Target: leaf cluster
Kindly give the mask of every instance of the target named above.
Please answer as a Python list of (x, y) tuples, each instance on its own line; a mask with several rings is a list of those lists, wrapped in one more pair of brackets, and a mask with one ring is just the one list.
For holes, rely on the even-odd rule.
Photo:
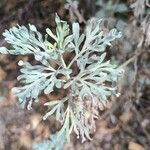
[[(80, 34), (80, 27), (78, 23), (73, 23), (71, 32), (67, 22), (63, 21), (56, 15), (56, 30), (54, 34), (51, 29), (47, 28), (45, 38), (37, 30), (35, 26), (29, 24), (29, 28), (22, 26), (13, 27), (3, 33), (6, 41), (10, 44), (12, 48), (8, 50), (5, 46), (0, 48), (0, 53), (15, 55), (34, 55), (35, 59), (40, 63), (36, 65), (33, 65), (28, 62), (19, 61), (19, 65), (21, 66), (21, 74), (18, 79), (24, 86), (13, 88), (13, 92), (17, 97), (20, 103), (24, 106), (28, 102), (28, 108), (31, 109), (33, 101), (37, 101), (39, 96), (42, 92), (49, 94), (58, 90), (59, 89), (64, 89), (67, 95), (61, 99), (56, 100), (45, 103), (49, 110), (42, 119), (46, 119), (52, 115), (56, 115), (56, 120), (62, 124), (62, 128), (53, 136), (51, 138), (50, 148), (53, 144), (53, 147), (58, 146), (58, 141), (61, 141), (63, 137), (68, 140), (73, 130), (76, 134), (78, 139), (80, 136), (82, 140), (91, 139), (90, 135), (95, 129), (95, 120), (99, 115), (99, 110), (101, 110), (106, 106), (110, 96), (116, 94), (118, 78), (122, 74), (122, 70), (108, 60), (106, 60), (106, 54), (105, 50), (107, 46), (111, 46), (111, 42), (121, 37), (121, 33), (114, 29), (113, 29), (106, 33), (101, 29), (101, 20), (96, 22), (95, 24), (91, 22), (87, 25), (84, 33)], [(68, 61), (64, 59), (66, 53), (70, 55), (72, 59)]]

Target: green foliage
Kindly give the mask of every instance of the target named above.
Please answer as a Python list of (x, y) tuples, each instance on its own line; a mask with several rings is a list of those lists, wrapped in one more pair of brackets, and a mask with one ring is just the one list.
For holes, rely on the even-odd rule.
[(32, 149), (35, 150), (63, 150), (64, 145), (66, 141), (65, 134), (61, 134), (61, 135), (57, 133), (53, 134), (55, 135), (52, 135), (50, 139), (42, 141), (43, 142), (35, 143), (37, 142), (33, 143)]
[(124, 13), (129, 11), (127, 5), (124, 3), (120, 3), (110, 0), (97, 0), (96, 3), (96, 7), (97, 5), (100, 9), (101, 10), (97, 11), (96, 16), (101, 18), (110, 16), (111, 14), (116, 13)]
[[(46, 119), (52, 115), (56, 115), (56, 120), (62, 124), (62, 128), (46, 142), (48, 145), (48, 149), (61, 149), (64, 142), (62, 144), (58, 143), (63, 140), (69, 140), (70, 134), (74, 131), (79, 139), (81, 137), (83, 143), (87, 139), (91, 140), (90, 134), (95, 130), (95, 120), (99, 115), (98, 111), (105, 107), (111, 95), (115, 95), (117, 90), (116, 85), (118, 81), (118, 77), (122, 74), (122, 70), (115, 65), (105, 60), (106, 54), (105, 50), (106, 46), (111, 46), (111, 42), (117, 38), (121, 38), (121, 33), (114, 29), (113, 29), (106, 33), (101, 29), (101, 21), (99, 21), (95, 24), (91, 23), (88, 24), (84, 33), (80, 35), (80, 28), (78, 23), (73, 23), (72, 27), (72, 31), (70, 31), (69, 26), (66, 22), (61, 20), (57, 15), (55, 20), (57, 25), (55, 34), (48, 28), (46, 29), (47, 35), (43, 38), (34, 25), (29, 25), (29, 29), (24, 26), (13, 27), (9, 30), (6, 30), (3, 34), (6, 41), (13, 47), (10, 50), (4, 47), (0, 47), (0, 52), (4, 54), (23, 55), (33, 54), (35, 58), (41, 64), (37, 65), (33, 65), (27, 62), (20, 61), (18, 65), (22, 66), (21, 73), (22, 73), (17, 79), (25, 86), (12, 88), (14, 89), (12, 90), (24, 107), (27, 102), (29, 110), (32, 106), (32, 102), (38, 100), (38, 96), (44, 91), (46, 95), (61, 88), (65, 89), (66, 97), (45, 103), (49, 110), (42, 119)], [(64, 53), (67, 52), (74, 57), (68, 62), (65, 60)], [(56, 68), (51, 62), (55, 63)], [(48, 38), (52, 38), (49, 42)], [(75, 73), (76, 67), (78, 71)]]

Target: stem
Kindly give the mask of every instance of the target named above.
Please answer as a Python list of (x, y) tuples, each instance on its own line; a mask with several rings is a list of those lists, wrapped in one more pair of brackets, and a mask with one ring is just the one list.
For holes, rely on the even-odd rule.
[(45, 70), (51, 71), (55, 72), (56, 70), (50, 66), (49, 67), (45, 67)]
[(67, 67), (63, 58), (61, 54), (60, 58), (62, 63), (64, 67), (64, 68), (68, 68)]
[(77, 58), (85, 52), (88, 44), (87, 40), (86, 40), (84, 45), (81, 51), (75, 56), (67, 67), (68, 68), (70, 68)]
[[(67, 69), (67, 67), (62, 55), (61, 53), (60, 55), (60, 59), (64, 68)], [(67, 78), (68, 79), (70, 79), (70, 75), (68, 73)]]
[(137, 53), (132, 57), (130, 58), (121, 65), (120, 64), (119, 68), (127, 67), (126, 66), (137, 58), (142, 52), (142, 51), (138, 53)]
[(47, 77), (51, 76), (53, 73), (44, 73), (44, 76)]

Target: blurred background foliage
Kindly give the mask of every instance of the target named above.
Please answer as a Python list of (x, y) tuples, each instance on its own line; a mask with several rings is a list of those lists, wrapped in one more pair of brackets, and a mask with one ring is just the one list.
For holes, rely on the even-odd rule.
[[(95, 20), (103, 18), (103, 30), (108, 31), (108, 29), (115, 27), (123, 33), (122, 38), (113, 43), (113, 47), (111, 51), (108, 51), (108, 57), (120, 65), (125, 68), (125, 75), (118, 85), (121, 95), (119, 98), (111, 97), (111, 101), (107, 109), (101, 112), (101, 117), (97, 123), (97, 130), (93, 137), (93, 141), (88, 141), (82, 144), (72, 134), (71, 142), (66, 145), (65, 149), (70, 150), (74, 150), (78, 149), (83, 150), (135, 150), (149, 150), (150, 144), (150, 61), (150, 0), (0, 0), (0, 45), (5, 44), (2, 35), (2, 31), (18, 24), (22, 25), (26, 25), (29, 23), (34, 24), (44, 34), (47, 27), (54, 29), (55, 25), (54, 21), (55, 13), (58, 13), (61, 18), (70, 22), (70, 23), (78, 21), (82, 27), (82, 31), (90, 19), (93, 23)], [(17, 104), (15, 98), (11, 93), (11, 88), (17, 84), (16, 78), (19, 73), (17, 65), (20, 56), (16, 56), (18, 57), (1, 55), (0, 58), (0, 150), (28, 150), (32, 149), (32, 143), (36, 142), (40, 142), (49, 138), (49, 135), (59, 128), (59, 124), (55, 123), (55, 120), (51, 121), (41, 121), (41, 117), (44, 111), (43, 105), (48, 98), (58, 97), (57, 93), (48, 97), (41, 96), (42, 101), (38, 105), (35, 104), (34, 109), (30, 111), (20, 109)], [(32, 57), (24, 57), (21, 59), (33, 61)], [(45, 150), (43, 146), (40, 150)]]

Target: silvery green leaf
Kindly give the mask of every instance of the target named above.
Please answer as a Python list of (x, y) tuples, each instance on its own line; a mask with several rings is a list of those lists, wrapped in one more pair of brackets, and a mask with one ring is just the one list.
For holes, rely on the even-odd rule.
[(4, 54), (8, 54), (8, 49), (4, 47), (0, 47), (0, 53)]
[(59, 105), (55, 105), (50, 111), (43, 116), (43, 120), (45, 120), (50, 116), (55, 113), (55, 111), (59, 108), (56, 108), (60, 106)]
[(56, 41), (57, 41), (57, 38), (48, 27), (46, 30), (47, 34), (51, 37)]
[(85, 84), (84, 84), (80, 92), (79, 97), (81, 97), (81, 99), (84, 99), (85, 96), (89, 96), (93, 97), (91, 93), (90, 88)]
[(79, 38), (77, 43), (78, 45), (79, 47), (84, 40), (85, 38), (85, 35), (83, 33)]
[(63, 68), (65, 69), (61, 69), (57, 71), (57, 74), (62, 74), (66, 76), (67, 75), (69, 75), (73, 72), (71, 71), (73, 70), (69, 69)]
[(117, 5), (116, 8), (116, 12), (121, 12), (119, 13), (126, 12), (128, 11), (128, 8), (125, 4), (121, 3)]
[(55, 85), (57, 88), (61, 88), (62, 86), (62, 85), (61, 81), (58, 80), (55, 84)]
[(122, 36), (121, 32), (119, 32), (115, 29), (112, 29), (105, 38), (105, 43), (108, 45), (112, 44), (109, 42), (112, 42), (114, 39), (119, 38)]
[[(67, 45), (68, 46), (69, 43), (70, 45), (73, 40), (73, 35), (70, 35), (66, 37), (64, 41), (63, 48), (63, 49), (67, 48), (66, 50), (70, 50), (70, 48), (68, 49)], [(72, 48), (72, 50), (73, 50), (73, 49)]]
[(35, 26), (34, 25), (30, 25), (29, 23), (29, 27), (31, 31), (36, 32), (37, 32), (37, 30)]
[(74, 41), (76, 45), (77, 45), (79, 37), (79, 33), (80, 35), (79, 30), (80, 30), (79, 25), (78, 23), (73, 23), (72, 29), (73, 33)]
[(48, 102), (43, 105), (47, 106), (52, 106), (57, 104), (61, 101), (59, 100), (55, 100)]
[(47, 80), (45, 83), (45, 86), (44, 93), (47, 94), (51, 93), (53, 90), (54, 85), (55, 85), (53, 81), (51, 84), (51, 82)]
[(69, 82), (65, 83), (64, 87), (62, 88), (67, 89), (69, 86), (70, 88), (70, 84), (71, 85), (73, 81), (72, 80)]
[[(61, 100), (56, 100), (56, 101), (49, 102), (45, 104), (46, 106), (53, 106), (53, 108), (51, 108), (51, 110), (48, 113), (45, 114), (43, 118), (45, 120), (47, 117), (51, 116), (53, 114), (56, 112), (58, 116), (57, 117), (59, 118), (59, 112), (56, 111), (60, 111), (61, 107), (63, 107), (64, 106), (64, 103), (67, 99), (64, 98), (64, 99)], [(54, 106), (53, 105), (54, 105)]]

